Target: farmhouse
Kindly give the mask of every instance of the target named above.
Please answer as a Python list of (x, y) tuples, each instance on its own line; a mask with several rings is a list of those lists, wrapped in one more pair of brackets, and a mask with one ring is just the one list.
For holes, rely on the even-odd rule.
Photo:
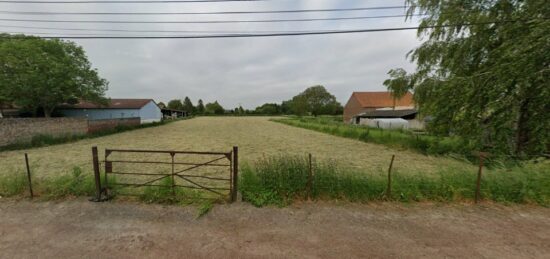
[(101, 105), (85, 101), (80, 101), (79, 103), (72, 105), (62, 105), (57, 111), (67, 117), (85, 117), (89, 120), (123, 119), (128, 118), (139, 118), (141, 124), (161, 121), (163, 116), (161, 110), (157, 105), (153, 99), (110, 99), (108, 105)]
[(363, 113), (382, 109), (403, 110), (407, 110), (414, 109), (413, 95), (409, 92), (402, 98), (394, 100), (394, 99), (390, 92), (353, 92), (345, 106), (343, 115), (345, 123), (359, 123), (359, 120), (353, 120), (356, 116)]

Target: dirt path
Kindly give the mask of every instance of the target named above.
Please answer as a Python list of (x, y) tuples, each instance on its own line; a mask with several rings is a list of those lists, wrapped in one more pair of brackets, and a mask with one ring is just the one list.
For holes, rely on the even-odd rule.
[(295, 205), (288, 208), (255, 208), (247, 204), (219, 205), (203, 218), (196, 219), (196, 210), (191, 207), (184, 208), (119, 202), (111, 203), (93, 203), (82, 200), (59, 202), (17, 202), (0, 200), (0, 257), (5, 258), (133, 258), (137, 257), (156, 258), (169, 257), (192, 258), (313, 258), (418, 257), (550, 258), (550, 209), (524, 206), (505, 207), (494, 205), (481, 206), (465, 205), (436, 205), (424, 204), (406, 205), (389, 203), (370, 205), (313, 203)]

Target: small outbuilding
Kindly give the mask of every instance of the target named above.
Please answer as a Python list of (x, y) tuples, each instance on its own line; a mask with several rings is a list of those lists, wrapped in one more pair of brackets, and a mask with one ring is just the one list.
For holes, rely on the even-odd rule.
[(163, 116), (161, 110), (153, 99), (109, 99), (108, 104), (106, 105), (101, 105), (85, 101), (80, 101), (79, 103), (72, 105), (64, 105), (58, 108), (57, 111), (66, 117), (85, 117), (91, 120), (121, 119), (130, 118), (139, 118), (141, 124), (156, 122), (162, 121)]
[(418, 113), (419, 112), (415, 109), (393, 110), (389, 109), (381, 109), (379, 110), (374, 110), (365, 112), (354, 116), (352, 120), (354, 124), (367, 125), (370, 127), (383, 128), (388, 128), (423, 129), (424, 127), (424, 121), (417, 118)]

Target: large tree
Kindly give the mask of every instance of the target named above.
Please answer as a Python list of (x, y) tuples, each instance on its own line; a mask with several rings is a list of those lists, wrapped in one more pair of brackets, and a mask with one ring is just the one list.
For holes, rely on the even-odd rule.
[(196, 112), (199, 114), (203, 114), (205, 111), (205, 109), (202, 99), (199, 99), (198, 102), (196, 109)]
[(292, 109), (295, 114), (299, 115), (303, 115), (307, 113), (310, 113), (315, 116), (323, 114), (335, 114), (335, 113), (340, 105), (336, 100), (335, 96), (331, 94), (321, 85), (317, 85), (308, 88), (303, 92), (293, 98), (291, 102)]
[(81, 99), (99, 103), (105, 103), (104, 93), (107, 89), (108, 83), (105, 79), (100, 78), (97, 71), (92, 68), (83, 49), (79, 46), (72, 42), (55, 39), (44, 39), (19, 35), (0, 34), (0, 99), (4, 102), (9, 102), (29, 110), (35, 114), (41, 109), (46, 117), (50, 117), (53, 111), (58, 105), (72, 100)]
[(195, 108), (189, 97), (186, 96), (184, 99), (183, 104), (183, 110), (184, 110), (189, 113), (193, 113), (195, 112)]
[(170, 109), (179, 110), (183, 110), (184, 108), (182, 101), (179, 99), (173, 99), (168, 102), (167, 107)]
[(216, 101), (213, 103), (207, 103), (205, 106), (205, 112), (209, 114), (224, 114), (225, 111), (223, 107)]
[(550, 42), (549, 38), (550, 32), (550, 4), (544, 0), (490, 0), (470, 1), (406, 0), (410, 17), (417, 13), (427, 14), (422, 16), (418, 36), (424, 40), (421, 46), (410, 52), (410, 58), (417, 63), (417, 71), (410, 75), (393, 75), (392, 80), (405, 78), (408, 82), (409, 89), (414, 90), (416, 100), (422, 113), (433, 116), (432, 127), (433, 132), (444, 134), (452, 133), (462, 136), (475, 148), (489, 151), (519, 155), (543, 153), (550, 143)]

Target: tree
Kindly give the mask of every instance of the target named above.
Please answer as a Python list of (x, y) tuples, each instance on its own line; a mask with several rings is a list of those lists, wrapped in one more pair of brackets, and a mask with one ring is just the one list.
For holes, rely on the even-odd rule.
[(158, 107), (162, 109), (166, 108), (166, 104), (162, 103), (164, 102), (159, 102), (157, 105)]
[(225, 111), (223, 107), (216, 101), (213, 103), (207, 103), (205, 107), (205, 112), (208, 114), (224, 114)]
[(200, 114), (204, 114), (205, 110), (205, 109), (202, 99), (199, 99), (198, 102), (196, 109), (197, 113)]
[(243, 107), (239, 105), (238, 109), (238, 113), (241, 115), (246, 113), (246, 112), (243, 108)]
[[(417, 71), (408, 76), (410, 83), (408, 88), (415, 92), (415, 98), (421, 113), (433, 116), (431, 131), (435, 133), (444, 134), (452, 133), (461, 136), (474, 148), (496, 153), (523, 154), (539, 154), (545, 151), (550, 143), (550, 76), (550, 42), (547, 37), (550, 33), (550, 21), (548, 17), (550, 6), (546, 0), (445, 1), (417, 0), (407, 0), (409, 19), (416, 13), (424, 13), (429, 15), (422, 16), (418, 36), (425, 39), (421, 45), (409, 53), (411, 60), (417, 63)], [(399, 74), (395, 79), (405, 77)]]
[(404, 97), (411, 88), (413, 83), (413, 79), (409, 76), (405, 70), (401, 68), (391, 69), (388, 73), (390, 79), (385, 80), (383, 83), (392, 94), (393, 100), (393, 108), (395, 109), (396, 104), (396, 100)]
[(179, 110), (183, 110), (184, 108), (182, 101), (179, 99), (173, 99), (168, 102), (168, 109)]
[(309, 112), (310, 113), (315, 116), (323, 114), (334, 114), (340, 105), (336, 100), (335, 96), (331, 94), (321, 85), (317, 85), (308, 88), (303, 92), (296, 96), (292, 100), (292, 110), (295, 114), (299, 115), (303, 115)]
[(267, 103), (260, 106), (255, 109), (255, 113), (260, 114), (269, 115), (273, 115), (280, 114), (281, 112), (280, 105), (279, 105), (275, 103)]
[(186, 96), (183, 102), (183, 110), (187, 111), (189, 113), (193, 113), (195, 112), (195, 108), (193, 104), (190, 99)]
[(107, 100), (104, 95), (108, 87), (108, 81), (99, 77), (97, 70), (92, 69), (84, 50), (73, 42), (56, 39), (44, 39), (20, 35), (12, 36), (5, 34), (0, 34), (0, 97), (2, 101), (15, 104), (31, 111), (36, 115), (39, 111), (43, 111), (46, 117), (50, 117), (54, 109), (59, 105), (69, 101), (78, 99), (105, 104)]

